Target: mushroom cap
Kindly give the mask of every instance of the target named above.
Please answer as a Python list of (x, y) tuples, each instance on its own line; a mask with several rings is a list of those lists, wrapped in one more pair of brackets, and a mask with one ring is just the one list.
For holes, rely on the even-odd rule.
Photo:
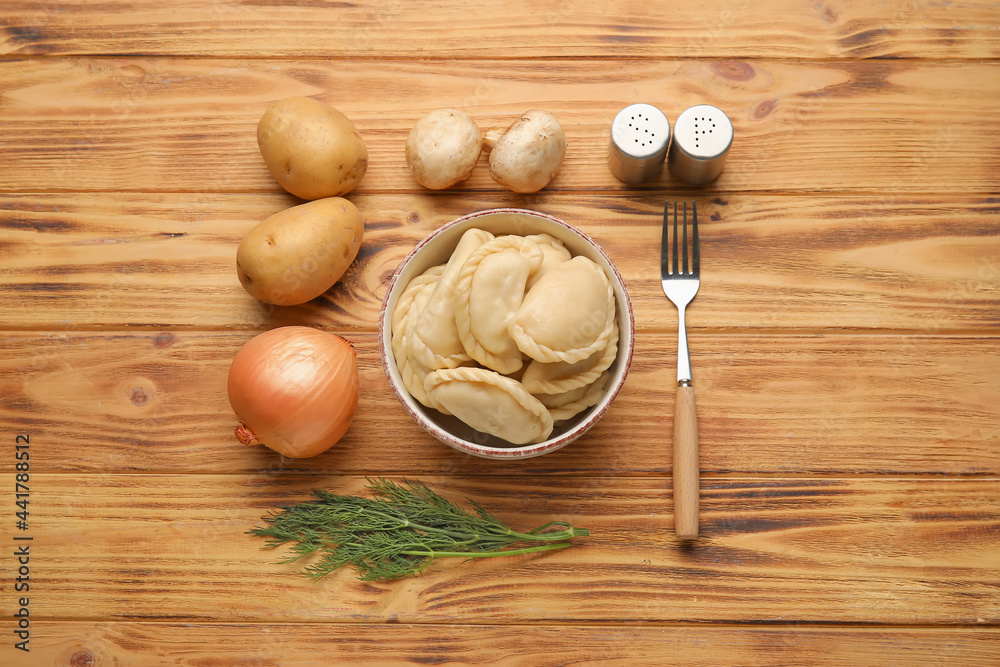
[(560, 123), (546, 110), (533, 109), (527, 111), (504, 132), (496, 142), (490, 154), (489, 163), (492, 178), (507, 189), (521, 193), (533, 193), (545, 187), (559, 170), (566, 152), (566, 136)]
[(437, 190), (444, 189), (469, 178), (478, 161), (482, 148), (482, 134), (479, 128), (468, 114), (454, 109), (438, 109), (429, 113), (417, 121), (409, 133), (406, 144), (406, 161), (415, 179), (426, 188)]

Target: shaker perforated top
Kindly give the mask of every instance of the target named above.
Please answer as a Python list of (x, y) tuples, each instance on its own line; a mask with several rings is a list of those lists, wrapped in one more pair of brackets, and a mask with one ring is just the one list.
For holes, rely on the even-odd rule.
[(668, 161), (671, 175), (690, 184), (699, 185), (715, 179), (722, 172), (734, 135), (732, 123), (726, 114), (714, 106), (704, 104), (691, 107), (682, 112), (675, 124), (673, 143), (670, 149)]
[(626, 183), (635, 184), (650, 180), (659, 174), (662, 170), (670, 139), (670, 125), (666, 116), (657, 107), (643, 103), (638, 103), (626, 107), (617, 114), (611, 125), (611, 145), (609, 155), (609, 167), (617, 178)]

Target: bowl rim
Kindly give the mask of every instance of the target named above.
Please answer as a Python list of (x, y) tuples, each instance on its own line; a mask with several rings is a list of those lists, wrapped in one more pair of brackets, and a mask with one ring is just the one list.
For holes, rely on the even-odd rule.
[[(457, 450), (482, 458), (509, 460), (530, 458), (557, 450), (580, 437), (599, 421), (618, 395), (629, 373), (634, 349), (635, 327), (633, 307), (627, 286), (617, 267), (601, 246), (582, 230), (552, 215), (534, 210), (515, 207), (502, 207), (476, 211), (459, 217), (438, 227), (418, 243), (401, 261), (393, 273), (381, 304), (378, 325), (378, 345), (383, 371), (396, 398), (411, 417), (435, 438)], [(412, 408), (391, 374), (389, 368), (388, 340), (386, 334), (386, 317), (390, 297), (404, 269), (419, 252), (441, 234), (454, 227), (483, 216), (498, 214), (514, 214), (545, 219), (567, 229), (580, 237), (601, 255), (620, 286), (627, 312), (626, 355), (621, 361), (622, 372), (620, 378), (599, 403), (600, 409), (591, 411), (583, 421), (559, 436), (539, 443), (510, 447), (494, 447), (475, 443), (456, 436)]]

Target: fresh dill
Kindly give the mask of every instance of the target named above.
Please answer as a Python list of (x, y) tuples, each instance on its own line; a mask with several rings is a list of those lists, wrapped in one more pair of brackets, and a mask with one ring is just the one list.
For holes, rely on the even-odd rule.
[(265, 549), (291, 544), (291, 555), (278, 563), (289, 563), (308, 556), (317, 556), (313, 563), (302, 569), (304, 575), (318, 580), (345, 565), (353, 567), (362, 581), (390, 580), (418, 574), (438, 557), (476, 558), (517, 555), (571, 547), (570, 538), (589, 535), (589, 531), (560, 521), (553, 521), (527, 532), (515, 532), (477, 502), (470, 500), (471, 512), (436, 493), (419, 481), (403, 480), (403, 485), (379, 478), (367, 480), (371, 498), (335, 494), (320, 490), (313, 490), (313, 500), (285, 506), (263, 518), (267, 525), (247, 531), (250, 535), (268, 538)]

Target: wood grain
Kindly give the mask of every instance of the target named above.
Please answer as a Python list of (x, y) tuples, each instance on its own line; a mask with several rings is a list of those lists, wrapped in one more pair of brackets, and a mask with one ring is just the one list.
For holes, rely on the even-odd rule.
[(1000, 657), (997, 628), (946, 629), (801, 627), (635, 626), (586, 626), (393, 624), (390, 632), (382, 624), (284, 623), (211, 623), (35, 621), (30, 661), (12, 653), (8, 647), (0, 645), (0, 659), (12, 667), (45, 664), (118, 664), (140, 667), (159, 665), (201, 667), (223, 663), (217, 656), (225, 654), (228, 664), (262, 664), (301, 665), (330, 664), (372, 665), (423, 664), (519, 666), (528, 663), (540, 667), (563, 665), (659, 665), (667, 655), (673, 664), (713, 667), (721, 663), (768, 667), (778, 664), (806, 664), (815, 666), (870, 665), (910, 667), (915, 664), (947, 664), (974, 667), (992, 667)]
[(673, 455), (671, 460), (675, 525), (675, 534), (678, 539), (686, 540), (695, 539), (698, 535), (699, 519), (699, 480), (700, 464), (698, 452), (698, 436), (697, 417), (694, 388), (690, 386), (678, 386), (675, 391), (672, 451)]
[(540, 5), (522, 0), (478, 3), (474, 13), (460, 0), (420, 1), (289, 3), (278, 0), (179, 2), (152, 0), (115, 3), (113, 11), (86, 1), (24, 0), (2, 7), (0, 23), (4, 30), (0, 53), (19, 55), (137, 54), (257, 57), (261, 56), (343, 58), (510, 58), (706, 57), (713, 58), (780, 57), (801, 58), (986, 58), (1000, 55), (996, 9), (987, 0), (966, 0), (945, 4), (916, 0), (888, 0), (874, 4), (834, 0), (821, 3), (803, 3), (790, 0), (756, 3), (747, 0), (716, 0), (671, 6), (668, 12), (656, 4), (636, 1), (609, 3), (592, 0), (561, 0)]
[[(103, 474), (119, 472), (195, 473), (250, 472), (278, 476), (289, 472), (484, 475), (506, 478), (523, 474), (563, 473), (615, 477), (642, 474), (670, 474), (676, 338), (668, 334), (640, 334), (626, 386), (601, 422), (576, 442), (556, 452), (522, 462), (489, 462), (454, 451), (432, 439), (406, 414), (387, 385), (373, 334), (351, 335), (359, 355), (361, 402), (357, 419), (337, 448), (309, 460), (284, 459), (265, 448), (245, 448), (232, 435), (237, 423), (227, 402), (225, 381), (231, 359), (252, 333), (22, 333), (0, 337), (0, 434), (29, 432), (34, 443), (33, 470)], [(1000, 338), (897, 336), (764, 336), (691, 334), (692, 362), (698, 397), (701, 474), (812, 474), (997, 475), (1000, 471)], [(1, 457), (0, 470), (13, 471), (13, 457)]]
[[(362, 1), (224, 0), (21, 0), (0, 4), (0, 342), (0, 439), (31, 434), (30, 535), (32, 654), (13, 649), (13, 616), (1, 625), (0, 664), (253, 665), (280, 664), (708, 664), (993, 665), (1000, 662), (1000, 155), (1000, 16), (993, 1), (713, 0), (669, 6), (633, 0), (548, 2)], [(582, 228), (606, 249), (628, 281), (639, 331), (627, 387), (601, 422), (576, 443), (544, 457), (501, 465), (456, 453), (420, 431), (389, 391), (377, 352), (375, 326), (389, 277), (406, 253), (433, 229), (465, 213), (500, 205), (544, 210)], [(364, 585), (347, 572), (310, 584), (243, 533), (268, 511), (318, 487), (360, 492), (366, 474), (421, 478), (452, 497), (475, 497), (519, 528), (567, 518), (594, 531), (572, 549), (513, 560), (437, 563), (421, 578)], [(253, 130), (270, 101), (290, 95), (315, 95), (354, 119), (370, 148), (371, 168), (353, 198), (368, 227), (363, 252), (341, 284), (305, 307), (273, 310), (246, 296), (235, 279), (234, 248), (251, 225), (299, 201), (279, 190), (260, 159)], [(343, 333), (358, 342), (363, 407), (341, 447), (299, 462), (236, 444), (224, 384), (230, 358), (254, 333), (285, 324), (307, 324)], [(416, 118), (441, 106), (465, 109), (484, 127), (505, 126), (528, 107), (547, 108), (561, 120), (569, 138), (568, 158), (553, 184), (534, 196), (508, 194), (490, 179), (484, 159), (470, 180), (450, 191), (429, 193), (409, 177), (402, 145)], [(670, 475), (676, 314), (656, 283), (659, 212), (665, 199), (699, 199), (705, 278), (688, 315), (701, 436), (702, 538), (685, 547), (674, 539)], [(666, 174), (642, 187), (625, 187), (607, 169), (608, 128), (615, 112), (636, 100), (656, 104), (673, 120), (688, 105), (709, 102), (729, 113), (737, 133), (724, 174), (708, 188), (689, 188)], [(12, 544), (15, 516), (0, 522), (0, 540)], [(0, 455), (0, 471), (11, 477), (14, 457)], [(4, 579), (2, 607), (18, 602)]]
[[(773, 479), (734, 478), (703, 480), (702, 531), (696, 546), (684, 546), (673, 538), (669, 483), (664, 478), (568, 478), (555, 475), (482, 478), (431, 477), (423, 480), (449, 498), (475, 498), (512, 526), (526, 529), (551, 520), (568, 520), (592, 532), (570, 549), (509, 559), (437, 561), (419, 577), (390, 582), (359, 582), (351, 571), (340, 571), (316, 583), (297, 574), (297, 566), (273, 564), (284, 552), (261, 550), (262, 541), (244, 534), (275, 506), (306, 498), (313, 487), (362, 494), (364, 478), (323, 475), (58, 475), (32, 474), (31, 533), (32, 615), (34, 619), (206, 621), (468, 623), (613, 623), (703, 622), (997, 625), (1000, 621), (1000, 500), (995, 493), (997, 480)], [(13, 522), (0, 523), (0, 539), (10, 544)]]
[[(297, 201), (281, 194), (84, 194), (0, 195), (0, 287), (8, 296), (0, 301), (2, 328), (62, 332), (99, 329), (190, 330), (261, 330), (281, 325), (302, 323), (349, 331), (374, 331), (389, 279), (407, 253), (437, 227), (463, 214), (491, 206), (525, 205), (559, 217), (591, 235), (611, 255), (629, 287), (638, 330), (654, 332), (676, 331), (677, 315), (659, 285), (658, 251), (663, 199), (674, 194), (586, 195), (549, 194), (530, 201), (511, 194), (486, 201), (470, 193), (448, 197), (428, 194), (351, 196), (363, 213), (367, 232), (359, 257), (339, 284), (317, 300), (296, 308), (275, 308), (254, 300), (240, 287), (235, 270), (235, 250), (247, 229)], [(922, 335), (997, 332), (1000, 318), (1000, 202), (996, 197), (848, 196), (700, 195), (703, 284), (689, 310), (688, 327), (692, 332), (735, 333), (760, 331), (917, 333)]]
[[(801, 62), (763, 60), (732, 62), (676, 61), (370, 61), (206, 60), (135, 58), (5, 60), (0, 63), (5, 102), (0, 108), (0, 158), (7, 168), (0, 172), (0, 191), (279, 192), (256, 148), (255, 126), (272, 100), (293, 95), (312, 95), (334, 105), (354, 121), (369, 147), (369, 170), (356, 193), (422, 192), (405, 166), (405, 138), (417, 119), (432, 109), (454, 105), (469, 112), (483, 128), (508, 125), (529, 107), (546, 108), (562, 122), (568, 138), (567, 158), (547, 192), (623, 191), (606, 164), (611, 120), (620, 109), (638, 99), (660, 106), (672, 120), (689, 105), (715, 103), (732, 118), (736, 135), (722, 176), (698, 192), (711, 194), (753, 191), (831, 192), (853, 190), (889, 196), (917, 192), (995, 194), (1000, 176), (1000, 88), (982, 83), (1000, 78), (997, 62), (940, 63), (924, 61)], [(482, 204), (502, 191), (482, 165), (459, 190), (476, 192)], [(640, 190), (688, 190), (666, 173)], [(527, 203), (546, 199), (531, 195), (520, 198)]]

